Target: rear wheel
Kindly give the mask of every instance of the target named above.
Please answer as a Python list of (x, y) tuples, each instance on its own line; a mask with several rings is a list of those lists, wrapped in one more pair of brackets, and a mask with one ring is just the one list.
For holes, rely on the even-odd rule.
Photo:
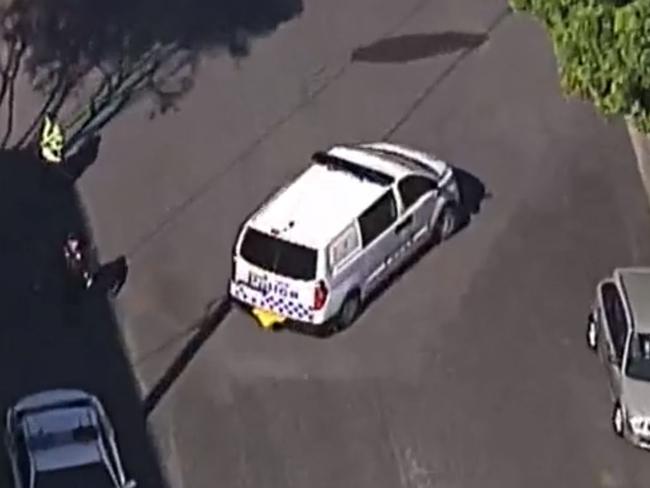
[(361, 307), (360, 293), (355, 291), (347, 295), (343, 302), (339, 311), (334, 321), (334, 331), (340, 331), (345, 329), (351, 325), (355, 321), (359, 314)]

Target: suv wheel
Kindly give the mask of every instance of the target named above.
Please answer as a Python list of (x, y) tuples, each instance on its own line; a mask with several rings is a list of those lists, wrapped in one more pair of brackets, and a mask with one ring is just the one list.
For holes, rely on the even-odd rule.
[(592, 351), (596, 351), (598, 338), (598, 334), (597, 327), (596, 323), (594, 319), (593, 313), (590, 313), (588, 318), (587, 337), (587, 345)]
[(432, 227), (432, 238), (434, 243), (439, 243), (451, 237), (458, 228), (460, 214), (458, 206), (447, 202), (440, 212)]
[(622, 437), (624, 430), (624, 420), (623, 411), (619, 403), (617, 402), (614, 407), (612, 415), (612, 426), (614, 431), (617, 436)]
[(355, 292), (348, 294), (343, 303), (335, 320), (335, 330), (338, 331), (345, 329), (353, 323), (359, 314), (361, 306), (360, 294), (358, 292)]

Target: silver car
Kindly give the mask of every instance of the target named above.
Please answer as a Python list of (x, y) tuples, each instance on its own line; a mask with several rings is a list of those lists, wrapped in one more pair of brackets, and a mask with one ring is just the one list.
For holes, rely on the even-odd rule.
[(15, 488), (85, 487), (102, 488), (134, 488), (137, 484), (132, 480), (127, 481), (116, 444), (114, 431), (101, 403), (96, 397), (83, 391), (70, 389), (56, 389), (33, 394), (23, 398), (6, 413), (5, 441), (11, 464)]
[(612, 413), (612, 426), (616, 434), (627, 439), (639, 447), (650, 449), (650, 268), (622, 268), (614, 270), (612, 276), (600, 282), (597, 291), (597, 296), (588, 320), (587, 337), (588, 346), (597, 353), (605, 367), (614, 403)]

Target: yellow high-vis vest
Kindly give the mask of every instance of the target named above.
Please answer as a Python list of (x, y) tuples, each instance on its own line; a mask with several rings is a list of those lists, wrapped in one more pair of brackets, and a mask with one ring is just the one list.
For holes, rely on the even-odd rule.
[(64, 137), (63, 130), (59, 123), (53, 120), (46, 114), (44, 121), (39, 142), (40, 148), (40, 153), (47, 163), (54, 164), (60, 164), (63, 158)]

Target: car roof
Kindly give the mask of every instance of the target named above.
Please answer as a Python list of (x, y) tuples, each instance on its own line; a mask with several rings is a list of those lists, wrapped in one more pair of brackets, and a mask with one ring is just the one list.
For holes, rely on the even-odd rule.
[(629, 268), (618, 268), (615, 273), (619, 280), (628, 302), (635, 330), (641, 333), (650, 333), (650, 268), (642, 267), (633, 267)]
[(26, 410), (20, 421), (19, 427), (23, 433), (36, 470), (43, 471), (79, 466), (102, 461), (98, 435), (99, 424), (98, 413), (91, 404), (68, 406), (64, 404), (52, 404), (48, 407)]
[[(390, 185), (399, 175), (409, 173), (406, 169), (359, 149), (337, 146), (325, 152), (316, 153), (312, 164), (288, 185), (273, 196), (252, 216), (248, 223), (252, 227), (260, 231), (294, 243), (320, 250), (325, 246), (389, 189)], [(338, 162), (351, 163), (357, 168), (369, 170), (366, 178), (362, 172), (355, 174), (337, 167)], [(334, 158), (334, 166), (328, 166), (327, 157)]]

